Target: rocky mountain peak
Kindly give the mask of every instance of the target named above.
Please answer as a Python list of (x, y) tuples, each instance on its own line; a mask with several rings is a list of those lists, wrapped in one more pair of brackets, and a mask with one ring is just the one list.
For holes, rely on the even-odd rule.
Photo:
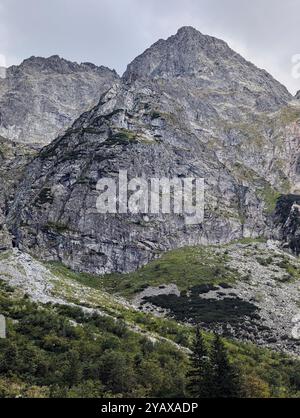
[(210, 36), (204, 35), (192, 27), (186, 26), (179, 29), (177, 33), (166, 40), (161, 39), (134, 60), (128, 67), (123, 77), (127, 81), (133, 81), (138, 78), (157, 77), (167, 75), (177, 76), (182, 75), (194, 75), (204, 70), (209, 56), (213, 59), (218, 57), (213, 55), (218, 50), (228, 57), (235, 53), (228, 47), (226, 43)]
[(300, 99), (300, 89), (296, 94), (295, 98), (296, 96), (296, 99)]
[(46, 57), (32, 56), (24, 60), (19, 66), (13, 66), (9, 69), (12, 73), (19, 72), (26, 72), (41, 71), (54, 72), (52, 71), (64, 73), (68, 72), (73, 71), (78, 68), (78, 64), (70, 62), (64, 59), (59, 57), (59, 55), (55, 55), (45, 58)]
[(7, 69), (5, 78), (0, 79), (0, 135), (13, 141), (32, 144), (37, 144), (41, 147), (50, 142), (67, 128), (83, 113), (97, 104), (102, 94), (118, 81), (119, 77), (115, 71), (103, 66), (99, 67), (90, 63), (84, 63), (80, 64), (63, 59), (56, 55), (46, 58), (33, 56), (25, 60), (18, 66), (13, 66)]
[(220, 39), (202, 33), (196, 29), (190, 26), (185, 26), (178, 29), (177, 33), (169, 38), (171, 42), (181, 42), (185, 45), (194, 43), (196, 48), (200, 47), (209, 49), (209, 48), (213, 47), (226, 48), (228, 53), (233, 52), (229, 47), (227, 43)]
[(94, 64), (90, 63), (83, 63), (79, 64), (76, 62), (72, 62), (60, 57), (59, 55), (53, 55), (49, 57), (30, 56), (32, 57), (26, 59), (18, 66), (14, 66), (10, 67), (9, 71), (14, 74), (20, 72), (31, 73), (37, 71), (48, 73), (71, 74), (75, 72), (84, 72), (88, 71), (105, 72), (112, 72), (109, 68), (102, 66), (99, 67)]
[[(191, 27), (185, 27), (166, 40), (160, 40), (132, 62), (121, 80), (103, 94), (97, 106), (86, 112), (62, 135), (41, 151), (26, 169), (25, 181), (19, 185), (17, 194), (8, 211), (7, 224), (15, 246), (38, 253), (41, 258), (59, 260), (72, 268), (96, 274), (132, 271), (146, 263), (162, 251), (187, 245), (224, 243), (244, 237), (269, 236), (269, 216), (274, 210), (278, 193), (287, 193), (291, 186), (300, 182), (300, 175), (297, 171), (299, 135), (294, 122), (298, 120), (300, 107), (287, 105), (293, 98), (284, 87), (265, 71), (259, 69), (231, 50), (225, 42), (202, 34)], [(96, 186), (99, 178), (114, 178), (120, 170), (127, 169), (129, 179), (139, 177), (148, 178), (193, 177), (205, 179), (206, 195), (205, 219), (202, 224), (187, 227), (182, 216), (155, 215), (145, 223), (142, 214), (120, 214), (113, 216), (98, 213)], [(65, 96), (71, 98), (69, 87)]]
[(182, 27), (177, 33), (166, 40), (160, 40), (153, 45), (129, 64), (122, 79), (128, 84), (143, 80), (156, 80), (160, 79), (171, 80), (175, 78), (177, 81), (184, 78), (188, 80), (189, 84), (193, 83), (194, 88), (208, 88), (228, 93), (234, 93), (240, 90), (244, 91), (245, 95), (250, 94), (253, 100), (259, 100), (259, 107), (265, 110), (275, 110), (276, 106), (289, 102), (293, 98), (286, 88), (265, 71), (258, 68), (230, 48), (225, 41), (206, 35), (191, 27)]
[(194, 27), (190, 26), (184, 26), (179, 28), (176, 35), (174, 36), (179, 35), (177, 36), (184, 34), (184, 35), (197, 36), (200, 34), (201, 36), (201, 32), (195, 29)]

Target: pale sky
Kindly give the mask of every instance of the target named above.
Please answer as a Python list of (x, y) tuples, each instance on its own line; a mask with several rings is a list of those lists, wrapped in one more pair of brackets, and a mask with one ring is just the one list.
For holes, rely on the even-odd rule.
[[(191, 25), (203, 33), (222, 38), (235, 50), (258, 66), (267, 70), (293, 93), (300, 89), (300, 71), (293, 71), (292, 57), (300, 53), (300, 27), (299, 23), (300, 9), (300, 0), (131, 0), (0, 0), (0, 65), (18, 64), (24, 59), (33, 55), (46, 57), (57, 54), (72, 61), (83, 62), (87, 61), (113, 68), (121, 75), (130, 61), (159, 39), (172, 35), (182, 26)], [(300, 62), (300, 55), (293, 60)]]

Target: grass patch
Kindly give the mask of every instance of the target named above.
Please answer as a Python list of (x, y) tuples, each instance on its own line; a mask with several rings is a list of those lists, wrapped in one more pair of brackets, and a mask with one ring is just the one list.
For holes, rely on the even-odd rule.
[(52, 222), (48, 222), (43, 228), (46, 232), (49, 231), (53, 231), (61, 234), (69, 230), (69, 227), (66, 225), (65, 224)]
[(122, 129), (116, 133), (115, 133), (107, 140), (120, 144), (125, 144), (129, 142), (136, 141), (136, 133), (126, 129)]
[(260, 196), (265, 203), (266, 211), (267, 214), (271, 214), (275, 211), (277, 202), (278, 200), (281, 195), (278, 191), (274, 190), (268, 183), (266, 183), (263, 188), (257, 190), (258, 195)]
[(151, 262), (134, 273), (124, 274), (111, 274), (100, 277), (86, 274), (72, 272), (68, 269), (60, 264), (56, 263), (51, 263), (51, 268), (55, 270), (55, 274), (62, 274), (82, 284), (96, 289), (100, 289), (126, 297), (131, 297), (149, 286), (158, 286), (164, 284), (176, 284), (181, 291), (186, 290), (194, 286), (201, 284), (205, 284), (234, 283), (238, 278), (237, 272), (229, 268), (226, 264), (229, 259), (227, 254), (217, 254), (213, 251), (213, 247), (186, 247), (163, 254), (162, 257)]
[(289, 260), (285, 258), (286, 259), (284, 259), (278, 263), (277, 262), (277, 266), (285, 270), (286, 270), (288, 276), (290, 277), (290, 281), (297, 280), (299, 280), (300, 278), (300, 272), (298, 268), (292, 264), (291, 264)]
[(296, 122), (299, 118), (300, 120), (300, 109), (289, 106), (286, 107), (280, 110), (279, 115), (280, 124), (283, 125), (287, 125), (291, 123)]
[(0, 254), (0, 261), (4, 261), (10, 259), (10, 258), (12, 254), (12, 252), (10, 251), (6, 251), (1, 253)]

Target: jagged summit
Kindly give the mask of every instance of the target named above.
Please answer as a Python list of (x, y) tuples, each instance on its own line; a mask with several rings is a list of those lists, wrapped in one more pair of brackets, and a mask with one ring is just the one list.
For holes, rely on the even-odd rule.
[(166, 74), (175, 76), (188, 74), (193, 75), (197, 74), (201, 69), (205, 69), (206, 60), (205, 57), (215, 54), (218, 49), (221, 51), (226, 49), (226, 56), (235, 54), (224, 41), (205, 35), (192, 27), (188, 26), (184, 26), (178, 30), (176, 34), (171, 36), (165, 40), (161, 39), (155, 43), (143, 53), (135, 59), (128, 66), (123, 78), (127, 81), (133, 81), (138, 78), (161, 76), (161, 75)]
[(76, 62), (71, 62), (62, 58), (58, 55), (53, 55), (49, 57), (32, 56), (26, 59), (18, 66), (12, 66), (12, 70), (35, 71), (35, 70), (44, 71), (55, 71), (64, 73), (78, 70), (80, 66)]
[(176, 34), (165, 40), (159, 40), (129, 64), (122, 80), (129, 84), (139, 80), (150, 80), (188, 77), (194, 79), (195, 87), (200, 88), (211, 88), (225, 92), (244, 90), (259, 98), (265, 96), (263, 101), (267, 103), (262, 106), (267, 108), (269, 102), (272, 108), (277, 105), (292, 100), (292, 97), (286, 88), (265, 71), (258, 68), (234, 51), (222, 40), (206, 35), (191, 27), (181, 27)]
[(186, 43), (193, 41), (197, 41), (200, 45), (209, 47), (210, 46), (214, 44), (219, 46), (219, 47), (223, 46), (229, 48), (228, 44), (224, 41), (215, 37), (208, 35), (204, 34), (198, 30), (191, 26), (184, 26), (180, 28), (179, 28), (176, 34), (171, 36), (169, 39), (177, 39), (182, 41)]
[[(114, 291), (124, 290), (124, 294), (134, 296), (135, 309), (150, 309), (160, 315), (165, 312), (182, 321), (207, 323), (207, 329), (235, 337), (300, 354), (293, 333), (298, 310), (297, 281), (300, 261), (278, 249), (277, 240), (299, 255), (299, 196), (289, 195), (300, 189), (300, 105), (281, 84), (230, 49), (224, 41), (202, 34), (192, 27), (184, 27), (166, 40), (160, 40), (132, 62), (121, 81), (111, 70), (102, 72), (92, 64), (71, 63), (57, 56), (47, 58), (31, 57), (13, 70), (8, 80), (0, 82), (0, 131), (19, 140), (51, 141), (57, 129), (70, 128), (37, 153), (30, 147), (0, 139), (0, 251), (15, 246), (1, 258), (2, 276), (13, 284), (17, 283), (32, 298), (46, 302), (49, 295), (54, 299), (53, 289), (61, 294), (63, 288), (57, 280), (63, 278), (58, 267), (58, 278), (49, 292), (45, 286), (51, 275), (23, 251), (39, 259), (57, 261), (77, 271), (95, 274), (120, 273), (120, 286)], [(127, 213), (99, 213), (100, 179), (112, 179), (121, 194), (118, 173), (122, 170), (130, 180), (140, 178), (148, 183), (153, 179), (205, 179), (204, 218), (192, 224), (186, 222), (184, 213), (153, 213), (150, 207), (137, 213), (128, 207)], [(173, 248), (177, 251), (132, 276), (122, 274), (133, 271)], [(174, 187), (170, 193), (157, 189), (159, 201), (168, 194), (173, 201), (177, 193), (182, 204), (182, 191)], [(103, 298), (85, 292), (85, 305), (99, 304)], [(153, 199), (152, 186), (139, 201)], [(111, 290), (113, 281), (106, 277), (100, 280)], [(76, 288), (68, 300), (82, 299)], [(70, 126), (81, 109), (86, 111)], [(162, 301), (152, 309), (155, 298)], [(129, 197), (133, 188), (125, 185)], [(195, 311), (204, 311), (202, 319)], [(218, 319), (213, 315), (218, 306)]]
[(177, 35), (182, 34), (200, 34), (202, 33), (193, 27), (191, 26), (186, 25), (188, 26), (183, 26), (178, 29), (177, 34)]
[(115, 71), (103, 66), (99, 67), (90, 63), (81, 63), (71, 62), (56, 55), (47, 58), (33, 56), (25, 60), (18, 66), (12, 66), (7, 69), (5, 76), (0, 81), (0, 135), (13, 141), (34, 144), (42, 146), (50, 142), (72, 124), (81, 114), (97, 104), (101, 95), (113, 85), (120, 78)]
[(76, 62), (70, 61), (63, 58), (58, 55), (53, 55), (48, 57), (32, 56), (26, 59), (18, 66), (14, 66), (10, 67), (10, 72), (21, 71), (30, 71), (28, 72), (36, 71), (51, 72), (55, 72), (63, 74), (68, 74), (76, 72), (94, 71), (103, 72), (105, 71), (110, 72), (112, 71), (116, 73), (114, 70), (110, 70), (108, 67), (102, 66), (98, 66), (92, 63), (86, 62), (80, 64)]
[(295, 94), (296, 99), (300, 99), (300, 90), (296, 93), (296, 96)]

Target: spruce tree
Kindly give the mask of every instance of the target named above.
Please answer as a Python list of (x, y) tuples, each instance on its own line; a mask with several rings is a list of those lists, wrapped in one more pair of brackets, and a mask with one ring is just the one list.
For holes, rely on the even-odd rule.
[(219, 335), (215, 335), (212, 350), (211, 356), (211, 360), (213, 367), (213, 377), (212, 381), (214, 388), (216, 398), (235, 398), (240, 396), (241, 389), (240, 388), (240, 381), (239, 374), (236, 368), (230, 363), (226, 349)]
[(191, 396), (197, 398), (208, 398), (213, 397), (212, 378), (212, 369), (210, 361), (208, 349), (202, 334), (198, 326), (196, 329), (196, 336), (194, 342), (193, 350), (190, 361), (191, 363), (191, 367), (187, 375), (189, 382), (187, 386), (188, 391)]

